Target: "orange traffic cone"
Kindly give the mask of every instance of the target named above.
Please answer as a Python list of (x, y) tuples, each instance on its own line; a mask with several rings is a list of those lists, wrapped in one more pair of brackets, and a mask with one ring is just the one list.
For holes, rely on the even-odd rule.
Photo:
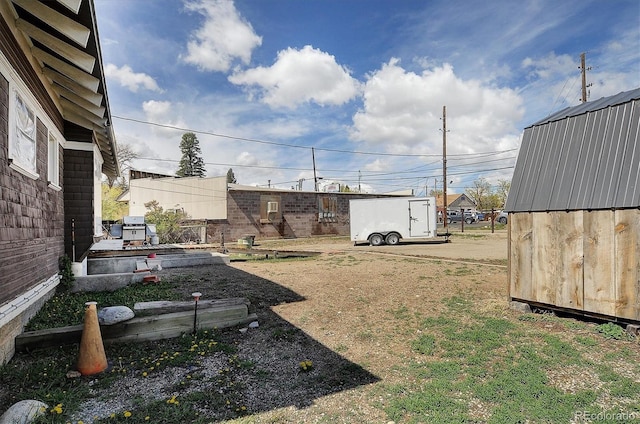
[(96, 302), (87, 302), (84, 319), (84, 325), (81, 339), (79, 356), (77, 364), (78, 371), (83, 375), (91, 375), (99, 373), (107, 369), (108, 365), (101, 335), (97, 314)]

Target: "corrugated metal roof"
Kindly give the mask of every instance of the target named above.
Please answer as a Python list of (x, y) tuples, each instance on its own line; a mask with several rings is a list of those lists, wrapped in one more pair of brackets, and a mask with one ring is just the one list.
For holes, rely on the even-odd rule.
[(534, 126), (541, 125), (546, 123), (571, 117), (617, 105), (630, 102), (630, 101), (640, 99), (640, 88), (628, 91), (622, 92), (612, 96), (599, 98), (600, 99), (580, 104), (579, 106), (568, 107), (550, 115), (547, 117), (531, 125)]
[(559, 111), (525, 129), (505, 209), (511, 212), (607, 209), (640, 207), (640, 88)]

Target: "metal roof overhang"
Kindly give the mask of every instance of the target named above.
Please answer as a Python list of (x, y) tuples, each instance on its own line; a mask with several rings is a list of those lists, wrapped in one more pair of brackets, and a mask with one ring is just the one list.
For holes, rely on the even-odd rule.
[(55, 95), (54, 101), (58, 105), (63, 119), (93, 132), (92, 139), (97, 145), (103, 157), (103, 173), (113, 178), (120, 174), (117, 158), (117, 147), (111, 124), (111, 120), (93, 0), (60, 0), (43, 2), (32, 0), (9, 0), (14, 19), (12, 23), (30, 47), (32, 57), (41, 69), (36, 69), (49, 92)]
[(565, 109), (542, 120), (525, 129), (505, 209), (510, 212), (538, 212), (640, 208), (640, 88)]

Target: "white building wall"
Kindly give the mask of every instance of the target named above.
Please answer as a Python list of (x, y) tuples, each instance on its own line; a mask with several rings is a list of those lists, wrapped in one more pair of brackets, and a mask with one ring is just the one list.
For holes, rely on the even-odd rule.
[(178, 209), (182, 210), (192, 219), (227, 219), (227, 191), (226, 176), (208, 178), (193, 177), (177, 178), (172, 177), (164, 178), (157, 178), (135, 179), (130, 181), (129, 191), (130, 195), (129, 206), (129, 216), (144, 216), (148, 211), (144, 204), (154, 200), (165, 210)]

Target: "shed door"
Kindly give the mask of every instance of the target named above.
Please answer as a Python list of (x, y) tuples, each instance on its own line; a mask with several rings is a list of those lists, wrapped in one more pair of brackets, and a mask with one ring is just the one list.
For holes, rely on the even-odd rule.
[(432, 237), (435, 232), (435, 228), (431, 228), (429, 217), (429, 213), (435, 213), (435, 211), (430, 210), (436, 206), (431, 204), (429, 201), (422, 200), (420, 201), (409, 201), (410, 217), (409, 230), (410, 228), (410, 237)]

